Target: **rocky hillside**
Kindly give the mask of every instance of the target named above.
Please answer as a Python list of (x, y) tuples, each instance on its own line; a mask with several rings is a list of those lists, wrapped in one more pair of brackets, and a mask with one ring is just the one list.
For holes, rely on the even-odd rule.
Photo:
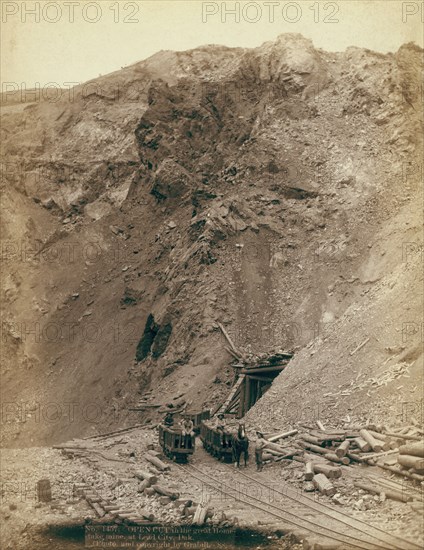
[(357, 48), (331, 54), (317, 49), (302, 36), (289, 34), (251, 50), (208, 45), (188, 52), (161, 52), (144, 61), (63, 93), (59, 99), (26, 104), (2, 100), (3, 153), (5, 160), (2, 228), (4, 277), (2, 283), (3, 324), (2, 401), (8, 404), (4, 435), (9, 444), (53, 442), (155, 418), (154, 414), (131, 411), (149, 389), (155, 403), (164, 403), (181, 394), (196, 407), (217, 403), (227, 394), (234, 376), (217, 321), (222, 323), (236, 343), (247, 354), (294, 349), (296, 358), (250, 414), (255, 421), (278, 426), (293, 422), (300, 414), (298, 404), (307, 402), (312, 414), (325, 401), (326, 416), (352, 414), (368, 417), (391, 408), (395, 416), (404, 402), (419, 402), (422, 386), (417, 378), (422, 357), (422, 309), (421, 156), (422, 104), (420, 94), (422, 50), (409, 43), (394, 54), (384, 55)]

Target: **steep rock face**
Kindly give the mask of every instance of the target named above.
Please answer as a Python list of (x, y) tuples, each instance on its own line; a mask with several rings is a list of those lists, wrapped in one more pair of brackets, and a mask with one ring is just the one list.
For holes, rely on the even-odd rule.
[[(3, 366), (3, 396), (9, 402), (27, 402), (31, 408), (54, 401), (62, 406), (55, 422), (17, 421), (14, 411), (4, 433), (8, 441), (27, 442), (30, 433), (40, 441), (55, 441), (140, 421), (140, 415), (130, 411), (149, 387), (163, 403), (180, 393), (196, 407), (212, 404), (227, 394), (233, 377), (217, 322), (223, 322), (238, 347), (251, 354), (278, 349), (304, 349), (295, 361), (299, 371), (310, 364), (317, 381), (310, 399), (324, 392), (315, 373), (322, 367), (303, 347), (330, 329), (339, 332), (351, 344), (345, 317), (357, 310), (357, 326), (366, 331), (379, 315), (389, 315), (386, 305), (369, 316), (368, 296), (379, 296), (384, 272), (399, 269), (399, 242), (417, 238), (418, 210), (406, 226), (401, 213), (416, 201), (420, 178), (419, 164), (421, 109), (419, 84), (423, 52), (408, 44), (392, 56), (354, 48), (338, 55), (319, 51), (299, 35), (284, 35), (276, 41), (252, 50), (207, 46), (186, 52), (161, 52), (147, 60), (74, 89), (73, 99), (3, 107), (7, 162), (5, 215), (2, 222), (6, 246), (3, 258), (10, 274), (3, 282), (4, 312), (3, 339), (8, 354)], [(329, 341), (326, 354), (336, 345), (341, 363), (352, 348)], [(75, 403), (75, 417), (71, 422), (63, 403)], [(87, 404), (99, 407), (95, 423), (87, 412)], [(292, 400), (300, 400), (301, 386), (290, 386)], [(395, 248), (391, 241), (393, 231), (402, 235)], [(411, 292), (419, 282), (416, 275), (410, 281)], [(329, 362), (329, 381), (337, 366)], [(371, 370), (381, 357), (370, 359)], [(364, 402), (364, 414), (373, 408)]]

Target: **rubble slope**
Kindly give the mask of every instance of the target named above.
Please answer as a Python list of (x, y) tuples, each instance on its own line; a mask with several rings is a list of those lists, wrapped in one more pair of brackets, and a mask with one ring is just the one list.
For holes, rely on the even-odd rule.
[[(156, 419), (153, 408), (143, 413), (131, 411), (149, 389), (156, 405), (182, 394), (193, 408), (215, 404), (227, 394), (234, 376), (217, 322), (222, 322), (237, 345), (249, 355), (283, 349), (296, 351), (294, 360), (251, 414), (266, 415), (274, 406), (309, 401), (312, 408), (330, 392), (342, 391), (333, 408), (338, 415), (360, 406), (362, 415), (372, 414), (377, 400), (383, 406), (396, 387), (401, 402), (420, 397), (415, 376), (421, 354), (418, 345), (400, 342), (403, 322), (420, 323), (420, 164), (422, 112), (419, 90), (423, 51), (409, 43), (394, 54), (384, 55), (354, 47), (342, 53), (326, 53), (301, 36), (288, 34), (252, 50), (208, 45), (188, 52), (161, 52), (146, 60), (76, 88), (53, 102), (50, 98), (27, 105), (5, 102), (2, 106), (5, 172), (2, 260), (8, 272), (2, 281), (3, 325), (2, 400), (10, 405), (3, 435), (8, 444), (61, 441), (118, 426)], [(416, 386), (388, 383), (386, 401), (370, 399), (365, 381), (397, 365), (406, 365)], [(352, 349), (372, 333), (369, 343), (351, 356)], [(405, 265), (405, 243), (412, 243)], [(384, 348), (406, 347), (397, 354)], [(287, 414), (276, 423), (292, 422)]]

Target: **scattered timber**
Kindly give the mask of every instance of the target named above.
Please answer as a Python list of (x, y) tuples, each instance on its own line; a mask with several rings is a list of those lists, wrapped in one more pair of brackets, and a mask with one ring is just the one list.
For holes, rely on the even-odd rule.
[(139, 478), (140, 480), (144, 480), (148, 481), (149, 485), (148, 486), (155, 484), (158, 480), (157, 476), (154, 475), (149, 472), (147, 472), (140, 470), (138, 470), (134, 472), (135, 477)]
[(151, 487), (157, 493), (163, 496), (169, 497), (173, 500), (175, 500), (179, 498), (179, 493), (176, 493), (167, 489), (160, 485), (156, 484)]
[(332, 462), (340, 463), (344, 465), (349, 465), (350, 461), (348, 457), (346, 456), (340, 457), (335, 453), (329, 452), (331, 453), (326, 452), (328, 453), (324, 454), (324, 458)]
[(424, 474), (424, 459), (418, 456), (412, 456), (404, 454), (398, 455), (398, 463), (402, 466), (409, 468), (413, 468), (417, 474)]
[(320, 473), (324, 474), (327, 478), (332, 479), (340, 478), (342, 475), (342, 471), (340, 467), (335, 467), (330, 465), (324, 464), (319, 464), (313, 463), (313, 472), (316, 473)]
[(336, 490), (332, 484), (329, 480), (324, 474), (320, 473), (316, 474), (313, 478), (313, 482), (314, 486), (318, 489), (318, 491), (328, 496), (331, 496), (335, 494)]
[(419, 457), (424, 458), (424, 441), (421, 442), (403, 445), (399, 447), (399, 453), (402, 455), (407, 455)]
[(165, 471), (170, 470), (170, 466), (161, 461), (160, 459), (156, 457), (151, 454), (147, 453), (145, 456), (146, 460), (148, 461), (156, 467), (161, 471)]
[(360, 437), (358, 437), (353, 440), (361, 452), (369, 452), (371, 449), (371, 445), (366, 441)]
[(312, 481), (312, 480), (314, 476), (313, 464), (312, 462), (308, 462), (305, 464), (305, 468), (304, 477), (305, 481)]
[(386, 470), (398, 475), (420, 482), (424, 482), (424, 475), (421, 475), (416, 473), (412, 473), (408, 471), (404, 470), (400, 470), (393, 466), (388, 465), (384, 464), (378, 464), (379, 467)]
[(344, 440), (335, 450), (335, 454), (340, 458), (345, 457), (349, 449), (350, 443), (350, 441), (348, 440)]
[(369, 342), (370, 338), (369, 336), (368, 338), (367, 338), (353, 350), (350, 352), (350, 356), (352, 356)]
[(412, 496), (408, 495), (403, 492), (392, 490), (381, 487), (379, 487), (375, 484), (371, 485), (367, 483), (357, 481), (353, 483), (355, 487), (366, 491), (371, 493), (380, 495), (383, 493), (385, 494), (386, 498), (388, 498), (402, 502), (407, 502), (412, 501)]
[(364, 429), (360, 429), (360, 434), (361, 438), (365, 440), (371, 447), (373, 451), (377, 452), (381, 452), (383, 449), (383, 445), (381, 441), (376, 439), (370, 434), (368, 430)]
[(290, 437), (297, 434), (299, 430), (295, 429), (287, 432), (284, 432), (275, 436), (269, 437), (268, 440), (270, 442), (275, 442), (279, 440), (280, 439), (284, 439), (288, 437)]

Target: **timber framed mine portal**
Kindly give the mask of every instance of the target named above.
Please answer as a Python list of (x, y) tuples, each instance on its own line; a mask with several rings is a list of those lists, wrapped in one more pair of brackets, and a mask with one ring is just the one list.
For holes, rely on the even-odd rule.
[(216, 412), (227, 414), (232, 414), (241, 419), (247, 412), (266, 392), (271, 386), (273, 381), (286, 367), (294, 354), (287, 352), (275, 354), (252, 362), (240, 362), (232, 366), (236, 369), (236, 380), (229, 395), (226, 400)]

